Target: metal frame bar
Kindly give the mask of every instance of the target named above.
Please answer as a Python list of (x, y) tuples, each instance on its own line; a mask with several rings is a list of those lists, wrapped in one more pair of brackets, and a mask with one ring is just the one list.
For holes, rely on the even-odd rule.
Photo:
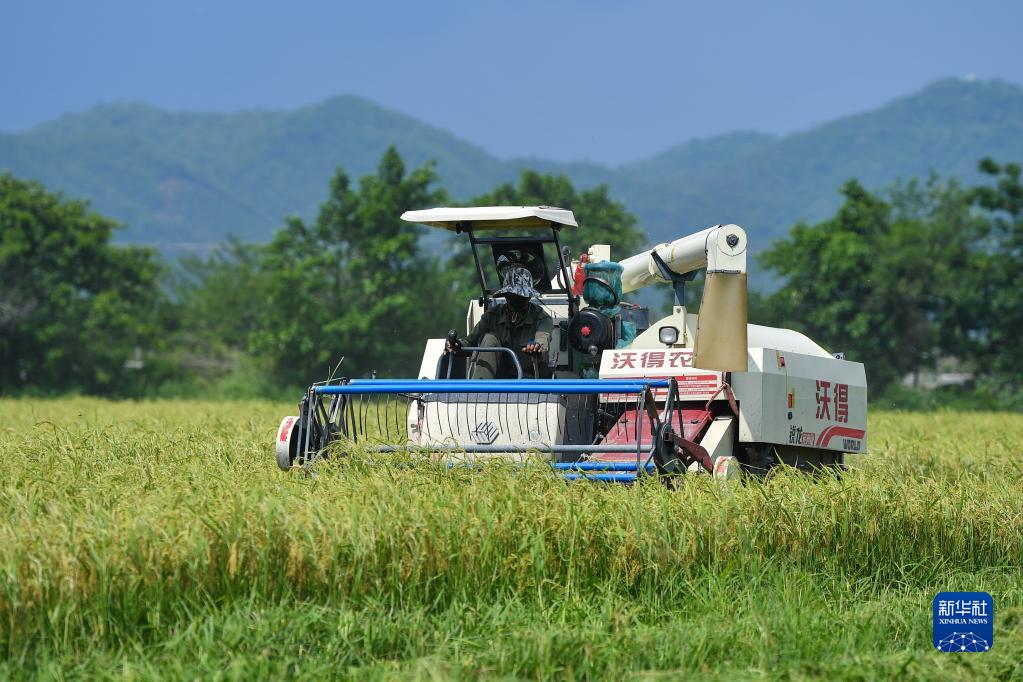
[[(555, 281), (568, 278), (564, 273), (568, 264), (565, 263), (559, 236), (560, 228), (557, 224), (552, 224), (550, 237), (525, 237), (519, 236), (477, 237), (471, 226), (462, 227), (456, 232), (465, 232), (468, 236), (473, 254), (481, 289), (484, 310), (488, 309), (491, 298), (487, 285), (485, 273), (480, 256), (478, 246), (528, 241), (542, 243), (550, 243), (555, 245), (558, 270), (558, 276)], [(548, 294), (563, 294), (568, 297), (569, 315), (574, 315), (578, 309), (578, 300), (572, 295), (570, 282), (565, 281), (563, 289), (551, 289)]]
[(484, 311), (489, 308), (489, 304), (491, 299), (488, 292), (485, 273), (479, 256), (479, 252), (477, 246), (478, 242), (471, 228), (465, 230), (468, 235), (476, 266), (482, 293), (481, 298)]
[(656, 247), (650, 251), (651, 258), (657, 267), (662, 277), (672, 283), (677, 305), (684, 307), (686, 306), (685, 295), (685, 288), (686, 282), (692, 281), (696, 276), (697, 270), (682, 274), (673, 271), (665, 262), (657, 252)]
[(341, 385), (350, 386), (369, 386), (403, 384), (440, 385), (459, 385), (466, 386), (480, 383), (495, 384), (500, 388), (515, 385), (524, 385), (533, 387), (533, 392), (542, 393), (556, 392), (547, 389), (560, 386), (575, 385), (592, 386), (596, 388), (603, 386), (609, 387), (626, 385), (639, 387), (634, 392), (639, 394), (644, 386), (654, 389), (668, 389), (671, 379), (649, 378), (622, 378), (588, 379), (578, 378), (556, 379), (504, 379), (484, 380), (399, 378), (351, 379), (338, 383), (321, 383), (312, 385), (317, 389)]
[(607, 473), (573, 472), (563, 472), (562, 477), (566, 480), (581, 480), (597, 482), (614, 483), (635, 483), (638, 479), (638, 472), (611, 472)]
[[(557, 462), (550, 464), (555, 470), (564, 471), (636, 471), (637, 469), (634, 463), (630, 462), (600, 461), (580, 461), (576, 462)], [(652, 470), (654, 467), (652, 463), (647, 465), (647, 470)]]
[(496, 237), (475, 237), (476, 244), (485, 245), (511, 243), (529, 241), (541, 243), (556, 243), (557, 237), (536, 237), (514, 236), (498, 236)]
[[(634, 448), (633, 444), (617, 445), (516, 445), (511, 444), (471, 445), (442, 444), (434, 445), (422, 445), (411, 443), (400, 445), (380, 444), (370, 447), (374, 451), (379, 453), (410, 452), (421, 451), (435, 453), (496, 454), (523, 454), (535, 452), (540, 453), (568, 454), (611, 453), (616, 454), (633, 452)], [(635, 470), (638, 464), (631, 462), (625, 462)], [(601, 464), (615, 464), (613, 463), (597, 463)]]
[(376, 380), (338, 385), (315, 386), (312, 391), (316, 395), (367, 395), (387, 393), (455, 393), (564, 394), (625, 394), (642, 393), (645, 388), (668, 388), (669, 381), (638, 382), (634, 381), (590, 380), (583, 379), (575, 380), (525, 380), (447, 380), (412, 380), (402, 381)]
[(567, 281), (568, 275), (566, 272), (569, 264), (565, 263), (559, 236), (559, 228), (552, 227), (553, 240), (557, 251), (558, 270), (558, 278), (565, 278), (565, 291), (568, 298), (569, 318), (575, 315), (578, 311), (578, 298), (572, 294), (572, 283)]
[[(453, 353), (494, 352), (501, 352), (509, 354), (511, 357), (517, 372), (517, 380), (523, 379), (523, 371), (519, 359), (512, 349), (505, 347), (485, 347), (463, 346)], [(446, 379), (441, 379), (440, 375), (443, 359), (452, 351), (446, 351), (439, 356), (436, 369), (435, 374), (437, 380), (459, 380), (457, 379), (451, 379), (451, 371), (452, 363), (448, 362), (448, 369)]]

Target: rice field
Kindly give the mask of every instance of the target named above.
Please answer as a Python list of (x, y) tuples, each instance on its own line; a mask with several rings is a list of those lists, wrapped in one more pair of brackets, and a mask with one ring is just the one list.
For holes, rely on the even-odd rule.
[[(280, 417), (294, 407), (272, 403), (130, 402), (0, 400), (0, 678), (235, 679), (279, 678), (428, 679), (473, 678), (686, 678), (1023, 679), (1023, 415), (872, 413), (870, 455), (858, 457), (843, 478), (816, 479), (784, 472), (762, 483), (729, 486), (696, 476), (674, 491), (652, 483), (630, 488), (562, 481), (539, 467), (448, 470), (437, 466), (368, 466), (358, 457), (326, 466), (316, 480), (276, 469), (271, 442)], [(943, 590), (986, 590), (995, 597), (995, 646), (984, 654), (942, 654), (931, 646), (931, 599)]]

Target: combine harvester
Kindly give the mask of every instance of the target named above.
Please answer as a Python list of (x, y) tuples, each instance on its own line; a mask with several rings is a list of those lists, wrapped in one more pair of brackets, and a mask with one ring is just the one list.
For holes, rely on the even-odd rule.
[[(401, 219), (464, 234), (471, 245), (482, 295), (468, 304), (467, 331), (495, 304), (497, 259), (510, 254), (530, 271), (542, 305), (555, 321), (546, 367), (527, 367), (536, 378), (526, 378), (514, 349), (502, 348), (516, 368), (517, 379), (471, 380), (480, 348), (464, 347), (449, 351), (445, 339), (428, 339), (418, 379), (334, 379), (312, 385), (299, 403), (299, 415), (284, 418), (276, 435), (276, 457), (281, 469), (305, 466), (353, 445), (380, 453), (410, 451), (455, 461), (543, 457), (566, 477), (626, 483), (654, 473), (668, 481), (687, 472), (705, 471), (726, 479), (744, 471), (762, 474), (780, 462), (806, 470), (842, 466), (845, 452), (862, 453), (866, 446), (867, 393), (864, 366), (828, 352), (798, 331), (747, 324), (747, 235), (737, 225), (718, 225), (611, 264), (610, 246), (594, 245), (576, 261), (560, 244), (560, 230), (578, 228), (572, 211), (548, 207), (438, 208), (404, 213)], [(650, 324), (648, 309), (601, 295), (603, 306), (588, 302), (585, 294), (631, 292), (661, 282), (675, 287), (673, 314)], [(700, 270), (707, 271), (699, 315), (686, 312), (684, 286)]]

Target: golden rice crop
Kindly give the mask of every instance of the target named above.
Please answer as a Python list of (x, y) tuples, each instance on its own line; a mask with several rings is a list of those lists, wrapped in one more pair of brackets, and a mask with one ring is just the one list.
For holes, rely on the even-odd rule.
[[(277, 471), (272, 455), (273, 430), (286, 407), (265, 403), (0, 400), (0, 646), (13, 673), (41, 675), (78, 666), (89, 675), (109, 665), (143, 676), (195, 676), (204, 670), (195, 660), (225, 656), (223, 631), (240, 628), (238, 650), (282, 638), (296, 647), (269, 659), (253, 651), (239, 658), (238, 674), (520, 675), (616, 675), (655, 670), (695, 670), (710, 675), (754, 674), (854, 675), (855, 670), (953, 677), (968, 672), (1020, 675), (1023, 535), (1023, 415), (878, 413), (871, 417), (870, 455), (857, 457), (842, 477), (811, 478), (788, 471), (751, 485), (723, 485), (695, 476), (673, 491), (653, 482), (631, 488), (561, 481), (542, 466), (453, 469), (437, 465), (367, 464), (364, 456), (333, 460), (313, 477)], [(989, 590), (995, 595), (999, 627), (994, 650), (966, 662), (929, 651), (929, 595), (945, 589)], [(769, 644), (766, 640), (817, 638), (802, 644)], [(211, 623), (209, 631), (192, 631), (198, 621)], [(764, 653), (772, 648), (784, 651), (776, 661)]]

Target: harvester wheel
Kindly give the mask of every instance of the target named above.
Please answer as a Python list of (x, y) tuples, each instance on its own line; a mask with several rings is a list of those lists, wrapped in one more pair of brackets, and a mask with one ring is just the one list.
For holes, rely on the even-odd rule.
[(822, 457), (822, 465), (821, 470), (834, 476), (840, 478), (846, 470), (845, 453), (829, 451), (830, 459), (826, 456)]
[(740, 457), (744, 473), (761, 478), (768, 476), (780, 465), (788, 466), (809, 475), (819, 475), (826, 472), (839, 477), (845, 466), (843, 453), (827, 450), (820, 450), (782, 446), (766, 443), (743, 444), (742, 450), (745, 454)]
[(769, 443), (752, 443), (743, 445), (744, 456), (739, 459), (744, 473), (753, 476), (766, 477), (779, 461), (773, 445)]
[(844, 463), (844, 453), (823, 449), (812, 449), (780, 445), (773, 448), (779, 462), (792, 467), (804, 473), (816, 476), (827, 474), (839, 475)]
[(655, 436), (656, 440), (656, 446), (654, 452), (654, 462), (657, 470), (666, 484), (670, 485), (672, 478), (684, 474), (686, 470), (685, 465), (679, 457), (675, 434), (670, 423), (662, 423)]
[(288, 416), (283, 419), (278, 430), (275, 441), (276, 459), (278, 465), (282, 470), (287, 471), (294, 465), (299, 449), (298, 437), (300, 417), (296, 416)]

